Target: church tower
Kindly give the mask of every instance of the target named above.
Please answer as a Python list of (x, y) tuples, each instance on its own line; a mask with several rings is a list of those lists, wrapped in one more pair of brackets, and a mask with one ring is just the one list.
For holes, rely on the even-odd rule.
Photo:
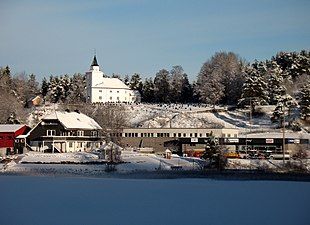
[(86, 79), (87, 97), (87, 101), (89, 102), (93, 102), (94, 94), (96, 86), (99, 86), (101, 82), (102, 84), (102, 79), (104, 75), (102, 71), (100, 71), (99, 65), (96, 58), (96, 56), (95, 54), (92, 63), (88, 72), (86, 72)]

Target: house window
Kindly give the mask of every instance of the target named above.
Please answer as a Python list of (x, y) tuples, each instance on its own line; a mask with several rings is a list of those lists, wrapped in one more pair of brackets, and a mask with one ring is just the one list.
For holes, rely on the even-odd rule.
[(112, 93), (112, 90), (110, 90), (110, 93)]
[(119, 97), (117, 97), (118, 102), (119, 101)]
[(99, 90), (99, 92), (102, 92), (102, 90)]
[(116, 92), (119, 93), (119, 91)]
[(112, 100), (112, 97), (110, 97), (110, 100)]
[(94, 137), (98, 136), (98, 132), (96, 131), (91, 131), (91, 136), (95, 136)]
[(78, 130), (77, 132), (77, 136), (84, 136), (84, 131)]
[(78, 142), (77, 145), (78, 148), (82, 148), (83, 144), (83, 142)]
[(102, 96), (99, 96), (99, 100), (102, 100)]
[(47, 136), (55, 136), (56, 134), (56, 130), (47, 130)]
[(72, 148), (73, 147), (73, 143), (71, 142), (69, 142), (69, 148)]

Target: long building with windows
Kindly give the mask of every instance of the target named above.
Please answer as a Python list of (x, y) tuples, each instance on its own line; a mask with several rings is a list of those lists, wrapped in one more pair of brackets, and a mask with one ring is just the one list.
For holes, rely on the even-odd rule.
[(194, 142), (200, 138), (206, 138), (212, 136), (219, 138), (238, 138), (239, 130), (226, 128), (221, 129), (209, 128), (125, 128), (127, 129), (122, 129), (117, 132), (110, 133), (111, 139), (117, 139), (123, 147), (144, 147), (153, 148), (155, 152), (164, 152), (166, 148), (164, 143), (181, 138), (190, 138)]

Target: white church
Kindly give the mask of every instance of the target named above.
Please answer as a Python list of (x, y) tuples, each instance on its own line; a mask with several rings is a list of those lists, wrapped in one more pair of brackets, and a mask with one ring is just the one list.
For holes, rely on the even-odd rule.
[(138, 91), (132, 90), (119, 79), (117, 78), (110, 78), (104, 77), (104, 73), (100, 69), (95, 55), (93, 59), (92, 63), (90, 67), (90, 71), (86, 72), (87, 94), (87, 101), (93, 103), (131, 103), (140, 101), (140, 95)]

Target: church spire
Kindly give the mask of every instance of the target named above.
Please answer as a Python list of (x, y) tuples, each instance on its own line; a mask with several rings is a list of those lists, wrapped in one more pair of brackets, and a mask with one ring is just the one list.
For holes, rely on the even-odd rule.
[(91, 65), (92, 66), (99, 66), (97, 62), (96, 56), (95, 54)]

